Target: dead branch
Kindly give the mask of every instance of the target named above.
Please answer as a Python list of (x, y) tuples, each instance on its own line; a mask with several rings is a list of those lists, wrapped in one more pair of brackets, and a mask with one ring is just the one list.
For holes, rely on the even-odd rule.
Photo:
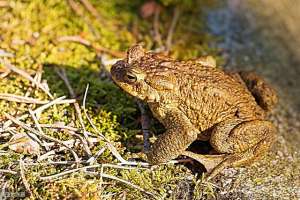
[[(64, 100), (65, 96), (64, 96), (57, 98), (42, 106), (41, 106), (32, 112), (37, 116), (38, 119), (42, 111), (48, 108), (53, 105), (58, 104), (72, 103), (76, 101), (74, 99), (70, 99)], [(12, 121), (8, 120), (3, 125), (2, 129), (5, 130), (12, 124)], [(26, 114), (25, 114), (18, 117), (17, 118), (18, 120), (22, 120), (27, 118), (30, 115)], [(1, 128), (0, 130), (2, 131)]]
[(160, 9), (156, 9), (154, 15), (153, 22), (154, 38), (154, 39), (159, 47), (163, 46), (162, 45), (162, 39), (159, 29), (160, 24), (159, 19), (160, 13)]
[(3, 0), (1, 0), (0, 3), (0, 8), (10, 7), (10, 5), (9, 1)]
[(78, 35), (73, 35), (75, 36), (64, 36), (57, 38), (57, 41), (60, 42), (73, 42), (81, 44), (89, 48), (93, 49), (96, 53), (96, 54), (101, 55), (99, 54), (105, 53), (110, 55), (114, 57), (121, 58), (126, 56), (127, 55), (123, 52), (112, 50), (98, 45), (94, 44)]
[(81, 44), (87, 47), (91, 47), (91, 42), (85, 39), (80, 36), (76, 35), (72, 35), (74, 36), (62, 36), (57, 38), (57, 41), (60, 42), (73, 42)]
[[(80, 107), (79, 103), (77, 101), (73, 103), (75, 110), (77, 114), (77, 119), (78, 117), (81, 126), (83, 130), (83, 133), (85, 140), (81, 141), (84, 143), (82, 143), (85, 150), (88, 155), (89, 156), (93, 155), (92, 154), (90, 150), (89, 146), (92, 146), (92, 143), (89, 142), (89, 137), (86, 132), (85, 126), (83, 121)], [(60, 70), (56, 69), (56, 72), (64, 82), (67, 87), (72, 98), (76, 98), (75, 92), (74, 91), (67, 77), (65, 70), (63, 69)]]
[[(0, 49), (0, 57), (10, 57), (10, 58), (14, 57), (14, 54), (12, 53), (10, 53), (2, 49)], [(1, 6), (1, 0), (0, 2), (0, 8)]]
[[(44, 154), (39, 156), (37, 160), (39, 162), (43, 160), (45, 160), (51, 156), (57, 154), (55, 153), (60, 152), (66, 150), (66, 148), (64, 147), (59, 147), (58, 151), (57, 149), (56, 149), (49, 151), (48, 151)], [(75, 162), (74, 162), (74, 163), (78, 164)]]
[[(65, 175), (70, 174), (75, 172), (80, 171), (82, 170), (83, 172), (95, 175), (99, 175), (99, 173), (98, 172), (94, 172), (86, 171), (86, 169), (89, 169), (102, 167), (101, 163), (96, 165), (86, 166), (79, 168), (69, 170), (59, 173), (52, 175), (41, 177), (39, 178), (42, 180), (54, 180)], [(131, 183), (130, 182), (120, 178), (104, 173), (101, 173), (101, 175), (102, 177), (118, 181), (130, 186), (131, 187), (141, 191), (148, 195), (155, 196), (153, 193), (149, 192), (138, 186)]]
[(79, 16), (83, 18), (84, 17), (84, 13), (82, 9), (80, 8), (80, 4), (76, 2), (73, 0), (68, 0), (68, 3), (71, 9)]
[(61, 145), (66, 147), (73, 155), (75, 159), (76, 162), (79, 161), (79, 157), (78, 156), (74, 150), (70, 148), (61, 141), (60, 140), (47, 135), (44, 135), (40, 133), (36, 130), (30, 127), (16, 118), (4, 112), (4, 116), (10, 120), (14, 123), (18, 125), (26, 130), (31, 131), (29, 132), (33, 133), (38, 136), (43, 137), (43, 138), (57, 143)]
[[(39, 162), (48, 158), (49, 156), (54, 155), (58, 152), (59, 152), (63, 151), (67, 149), (66, 147), (60, 147), (57, 149), (53, 149), (55, 150), (48, 151), (44, 154), (38, 157), (37, 161), (39, 161)], [(62, 142), (70, 148), (75, 148), (73, 147), (81, 143), (81, 140), (77, 139), (70, 139), (72, 140), (62, 141)], [(55, 145), (54, 141), (49, 143), (46, 143), (45, 146), (50, 147)], [(85, 163), (85, 161), (77, 161), (79, 162), (70, 161), (70, 163), (74, 164)], [(92, 139), (95, 139), (91, 141), (94, 143), (99, 142), (99, 140), (95, 138)]]
[(86, 18), (87, 15), (85, 14), (83, 9), (81, 9), (80, 4), (76, 2), (73, 0), (68, 0), (68, 3), (70, 7), (80, 18), (81, 19), (86, 23), (89, 29), (93, 35), (94, 36), (97, 38), (99, 38), (99, 34), (97, 30), (94, 27)]
[[(10, 126), (11, 126), (13, 122), (11, 120), (7, 120), (7, 121), (3, 123), (2, 129), (1, 132), (4, 131), (8, 130)], [(25, 119), (30, 115), (26, 114), (23, 114), (25, 115), (22, 115), (18, 117), (16, 117), (16, 119), (21, 120)]]
[(10, 70), (20, 75), (36, 85), (37, 87), (43, 91), (52, 99), (53, 99), (53, 97), (51, 93), (42, 85), (40, 84), (25, 71), (16, 67), (6, 60), (2, 59), (0, 59), (0, 63), (5, 67)]
[[(53, 149), (55, 150), (48, 151), (44, 154), (38, 157), (37, 161), (41, 161), (47, 159), (49, 156), (54, 155), (55, 155), (55, 153), (66, 150), (66, 147), (60, 147), (57, 149)], [(74, 146), (78, 146), (77, 145), (82, 143), (82, 141), (78, 139), (70, 139), (72, 140), (61, 141), (70, 148), (74, 148)], [(55, 144), (54, 142), (51, 142), (43, 144), (48, 147), (54, 146)], [(92, 142), (95, 143), (99, 142), (100, 140), (96, 138), (93, 138)], [(77, 164), (85, 162), (86, 161), (79, 161), (78, 163), (74, 162), (72, 162)]]
[(3, 70), (0, 71), (3, 73), (0, 74), (0, 78), (4, 78), (10, 74), (11, 70), (7, 69)]
[(76, 97), (75, 93), (67, 77), (66, 73), (64, 69), (60, 69), (60, 70), (56, 68), (55, 67), (55, 71), (64, 82), (69, 92), (71, 97), (75, 99)]
[[(38, 130), (41, 134), (45, 135), (41, 127), (40, 126), (40, 125), (36, 116), (30, 108), (29, 110), (28, 110), (32, 118), (33, 119)], [(43, 143), (43, 147), (44, 147), (46, 151), (50, 151), (49, 150), (48, 146), (45, 146)]]
[(30, 186), (26, 178), (25, 173), (25, 168), (24, 163), (22, 159), (19, 160), (20, 173), (23, 184), (24, 185), (26, 190), (30, 195), (30, 197), (33, 197), (33, 193), (30, 188)]
[[(81, 141), (78, 139), (72, 139), (68, 140), (62, 141), (63, 143), (71, 148), (72, 147), (74, 147), (74, 144), (80, 144)], [(56, 143), (54, 142), (48, 142), (43, 145), (50, 147), (53, 146), (55, 146)], [(100, 142), (100, 139), (98, 138), (92, 138), (91, 141), (92, 143), (96, 143)]]
[(19, 173), (17, 172), (12, 170), (4, 169), (0, 169), (0, 173), (7, 173), (15, 175)]
[[(39, 84), (41, 84), (42, 78), (43, 69), (43, 65), (39, 64), (39, 66), (34, 77), (34, 80)], [(32, 83), (32, 87), (36, 86), (34, 85), (36, 84)]]
[(180, 10), (178, 6), (176, 7), (175, 7), (173, 15), (171, 24), (169, 28), (167, 37), (166, 42), (166, 50), (169, 51), (171, 49), (173, 36), (176, 26), (177, 23), (180, 15)]
[(95, 163), (94, 162), (98, 159), (97, 158), (107, 149), (105, 147), (101, 148), (100, 150), (98, 150), (96, 154), (88, 159), (87, 162), (88, 163), (91, 165)]
[(80, 0), (80, 1), (89, 12), (90, 13), (98, 20), (100, 24), (106, 23), (104, 21), (104, 19), (103, 21), (100, 15), (94, 6), (87, 0)]
[(52, 105), (59, 104), (57, 103), (64, 99), (67, 97), (63, 96), (61, 97), (60, 97), (51, 101), (48, 103), (42, 106), (41, 106), (33, 111), (33, 112), (37, 117), (39, 119), (42, 112), (46, 109), (52, 106)]
[[(64, 129), (71, 132), (68, 133), (73, 134), (75, 133), (73, 132), (78, 132), (82, 131), (82, 129), (68, 126), (57, 124), (40, 124), (41, 127), (45, 128), (60, 129)], [(86, 131), (87, 135), (90, 136), (94, 136), (94, 134), (90, 133), (92, 132)], [(93, 138), (89, 137), (92, 142), (93, 140)], [(81, 137), (80, 134), (79, 136)]]
[(157, 198), (156, 195), (155, 195), (152, 193), (148, 191), (147, 191), (140, 187), (131, 183), (130, 182), (120, 178), (104, 173), (102, 173), (102, 177), (118, 181), (130, 186), (133, 188), (134, 188), (143, 192), (148, 195), (153, 196), (151, 197)]
[(79, 131), (83, 130), (81, 129), (72, 127), (59, 124), (40, 124), (41, 127), (45, 128), (60, 129), (64, 129), (76, 132)]
[[(145, 166), (141, 167), (137, 166), (125, 166), (113, 164), (105, 163), (106, 164), (102, 164), (88, 165), (90, 166), (94, 166), (99, 165), (99, 167), (106, 168), (122, 169), (126, 169), (130, 170), (134, 169), (147, 170), (152, 170), (148, 167), (150, 166)], [(50, 161), (48, 162), (28, 162), (24, 163), (24, 165), (31, 166), (35, 166), (52, 165), (69, 165), (76, 164), (76, 162), (74, 161)], [(82, 160), (78, 163), (85, 164), (89, 164), (89, 162), (87, 161)], [(60, 147), (63, 148), (65, 147)], [(38, 161), (40, 161), (39, 159)], [(0, 171), (1, 173), (1, 169)]]
[(34, 98), (21, 96), (12, 94), (0, 93), (0, 99), (3, 100), (16, 102), (20, 103), (37, 104), (45, 104), (50, 101), (40, 100)]
[(98, 130), (92, 121), (88, 114), (86, 109), (85, 108), (85, 104), (88, 90), (89, 86), (88, 84), (85, 91), (83, 102), (84, 106), (83, 107), (84, 113), (90, 124), (94, 130), (97, 134), (98, 135), (102, 137), (105, 141), (107, 146), (111, 152), (120, 162), (124, 164), (128, 163), (129, 162), (125, 160), (116, 149), (106, 137), (101, 133)]
[(150, 148), (150, 139), (149, 141), (150, 135), (150, 120), (143, 103), (139, 100), (137, 98), (137, 104), (141, 113), (141, 125), (143, 134), (144, 146), (144, 152), (148, 152)]
[[(34, 104), (46, 104), (50, 102), (51, 101), (45, 100), (41, 100), (30, 97), (26, 97), (12, 94), (6, 93), (0, 93), (0, 99), (3, 100), (15, 102), (21, 103)], [(77, 100), (73, 99), (65, 99), (60, 101), (56, 103), (58, 104), (62, 104), (73, 103)]]
[[(5, 144), (7, 144), (9, 146), (20, 143), (24, 142), (22, 138), (16, 139), (14, 139), (14, 136), (18, 135), (22, 135), (26, 136), (25, 135), (33, 141), (37, 143), (39, 146), (38, 150), (34, 150), (32, 153), (39, 155), (40, 151), (39, 149), (44, 146), (40, 139), (35, 135), (31, 133), (25, 132), (24, 134), (16, 131), (17, 130), (9, 130), (8, 132), (12, 135), (13, 135), (9, 142)], [(30, 146), (34, 146), (35, 145), (29, 144)]]

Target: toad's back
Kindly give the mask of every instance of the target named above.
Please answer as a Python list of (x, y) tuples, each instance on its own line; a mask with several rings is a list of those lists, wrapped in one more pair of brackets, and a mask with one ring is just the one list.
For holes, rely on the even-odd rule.
[(259, 119), (264, 118), (264, 111), (257, 104), (254, 98), (245, 85), (224, 72), (216, 68), (203, 66), (192, 61), (182, 62), (177, 61), (173, 62), (168, 61), (168, 63), (161, 63), (161, 66), (157, 66), (156, 71), (163, 75), (171, 77), (174, 76), (176, 88), (171, 91), (162, 91), (161, 95), (163, 98), (161, 103), (168, 103), (179, 108), (200, 131), (203, 131), (222, 121), (234, 118), (249, 119)]

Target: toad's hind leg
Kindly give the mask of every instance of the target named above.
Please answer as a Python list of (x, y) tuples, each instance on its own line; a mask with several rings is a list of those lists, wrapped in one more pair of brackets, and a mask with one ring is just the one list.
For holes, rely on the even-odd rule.
[(275, 128), (272, 123), (266, 121), (262, 121), (258, 120), (242, 122), (237, 119), (233, 119), (235, 120), (230, 120), (217, 124), (212, 131), (210, 143), (219, 154), (220, 155), (201, 155), (186, 151), (182, 154), (192, 158), (203, 164), (206, 169), (208, 173), (207, 179), (211, 179), (225, 168), (233, 166), (239, 166), (248, 164), (261, 157), (267, 152), (274, 140)]
[(276, 130), (271, 122), (258, 120), (248, 121), (237, 124), (239, 122), (226, 122), (218, 124), (213, 130), (210, 142), (214, 149), (220, 153), (230, 154), (221, 162), (213, 169), (209, 172), (208, 179), (212, 178), (225, 168), (232, 166), (239, 166), (249, 164), (254, 161), (265, 155), (268, 150), (273, 143)]
[(242, 166), (248, 164), (249, 164), (265, 155), (267, 151), (273, 142), (274, 138), (272, 137), (267, 137), (258, 143), (258, 144), (251, 148), (243, 152), (228, 155), (227, 157), (208, 173), (207, 180), (209, 180), (216, 176), (219, 173), (225, 168), (230, 167), (235, 167)]

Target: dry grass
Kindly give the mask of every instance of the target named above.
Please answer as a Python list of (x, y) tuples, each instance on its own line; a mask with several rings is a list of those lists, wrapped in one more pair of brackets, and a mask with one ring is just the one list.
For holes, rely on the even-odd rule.
[[(142, 40), (148, 48), (156, 48), (157, 44), (151, 38), (152, 22), (139, 18), (138, 9), (143, 2), (105, 1), (98, 3), (86, 1), (63, 1), (55, 0), (44, 3), (36, 0), (28, 2), (12, 1), (1, 1), (0, 20), (1, 39), (0, 48), (0, 139), (0, 173), (1, 197), (15, 197), (37, 199), (52, 199), (56, 198), (75, 199), (163, 199), (174, 198), (182, 180), (186, 182), (192, 198), (194, 185), (202, 185), (190, 171), (182, 165), (176, 165), (179, 161), (173, 161), (159, 166), (151, 167), (145, 161), (145, 156), (141, 153), (143, 141), (139, 139), (142, 134), (140, 130), (138, 108), (133, 99), (125, 95), (110, 81), (108, 70), (111, 64), (124, 55), (124, 50), (137, 41)], [(191, 38), (192, 31), (185, 31), (189, 27), (194, 30), (196, 26), (201, 30), (201, 20), (189, 20), (194, 13), (183, 12), (182, 18), (172, 22), (173, 6), (168, 6), (160, 16), (156, 16), (163, 44), (167, 44), (173, 54), (182, 57), (193, 57), (203, 53), (207, 54), (214, 51), (201, 45), (208, 38), (204, 35)], [(138, 23), (138, 39), (133, 33), (133, 20)], [(212, 190), (208, 189), (200, 195), (212, 196)], [(161, 30), (163, 26), (167, 25), (173, 24), (169, 30)], [(160, 126), (154, 126), (154, 132)], [(186, 179), (189, 175), (193, 179)]]

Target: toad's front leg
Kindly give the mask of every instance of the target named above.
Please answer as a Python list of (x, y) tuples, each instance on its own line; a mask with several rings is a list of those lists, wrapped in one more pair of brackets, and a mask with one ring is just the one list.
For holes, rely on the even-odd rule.
[(188, 118), (180, 111), (176, 109), (171, 110), (166, 112), (165, 117), (161, 120), (167, 130), (167, 131), (160, 136), (158, 138), (153, 145), (150, 150), (147, 154), (148, 161), (152, 164), (157, 164), (169, 161), (169, 160), (173, 159), (182, 154), (187, 147), (194, 141), (197, 139), (197, 134), (199, 131), (193, 126)]

